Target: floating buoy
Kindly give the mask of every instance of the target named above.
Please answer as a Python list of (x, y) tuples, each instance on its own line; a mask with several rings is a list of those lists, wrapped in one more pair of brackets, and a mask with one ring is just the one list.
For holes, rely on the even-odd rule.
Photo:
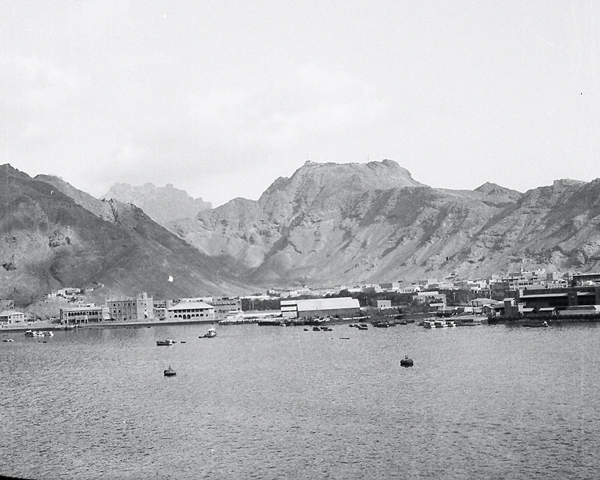
[(412, 367), (414, 362), (413, 361), (412, 359), (408, 358), (408, 356), (404, 356), (406, 357), (400, 361), (400, 365), (404, 367)]

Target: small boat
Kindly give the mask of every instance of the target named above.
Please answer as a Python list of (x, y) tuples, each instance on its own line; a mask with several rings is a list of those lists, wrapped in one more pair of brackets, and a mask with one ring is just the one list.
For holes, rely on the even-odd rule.
[(433, 321), (427, 320), (428, 321), (423, 321), (423, 327), (426, 328), (430, 329), (435, 328), (435, 323)]
[(157, 346), (169, 346), (175, 344), (173, 343), (177, 343), (173, 340), (168, 339), (164, 340), (159, 340), (155, 343), (157, 343)]
[(217, 336), (217, 333), (215, 329), (214, 328), (210, 328), (207, 332), (207, 333), (202, 336), (198, 337), (201, 338), (212, 338)]
[(448, 326), (445, 321), (440, 321), (436, 320), (435, 322), (434, 320), (434, 327), (437, 328), (447, 328)]
[(51, 331), (42, 331), (42, 336), (50, 337), (54, 336), (54, 333)]
[(414, 363), (413, 361), (414, 360), (407, 357), (409, 356), (405, 356), (405, 358), (400, 361), (400, 365), (404, 367), (412, 367)]
[(3, 342), (13, 342), (15, 341), (11, 338), (7, 338), (9, 339), (3, 339)]
[(387, 322), (378, 322), (376, 323), (372, 323), (373, 327), (380, 328), (388, 328), (392, 326)]
[(451, 321), (446, 321), (445, 323), (447, 327), (456, 327), (456, 326), (455, 322)]
[(169, 368), (165, 370), (164, 371), (164, 376), (168, 377), (171, 376), (175, 376), (176, 374), (175, 370), (172, 369), (170, 365)]
[(547, 327), (549, 326), (547, 322), (545, 321), (541, 322), (535, 322), (525, 323), (521, 326), (525, 327), (534, 328)]
[(366, 324), (359, 324), (357, 328), (359, 329), (357, 330), (368, 330), (368, 325)]
[(39, 337), (44, 336), (43, 332), (37, 331), (27, 330), (24, 335), (30, 337)]

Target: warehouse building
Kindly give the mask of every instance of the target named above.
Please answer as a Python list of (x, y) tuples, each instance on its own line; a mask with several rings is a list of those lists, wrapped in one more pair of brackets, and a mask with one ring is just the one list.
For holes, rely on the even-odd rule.
[(286, 318), (319, 317), (331, 316), (348, 317), (358, 316), (361, 315), (359, 301), (350, 297), (341, 297), (339, 298), (327, 298), (315, 299), (293, 300), (280, 300), (282, 317)]

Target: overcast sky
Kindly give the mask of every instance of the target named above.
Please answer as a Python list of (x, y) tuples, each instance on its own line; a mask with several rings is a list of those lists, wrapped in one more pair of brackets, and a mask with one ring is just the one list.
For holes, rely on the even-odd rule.
[(217, 206), (237, 196), (255, 199), (279, 176), (290, 176), (307, 161), (340, 163), (395, 160), (421, 182), (434, 187), (471, 190), (488, 181), (523, 191), (567, 178), (589, 181), (600, 176), (600, 1), (503, 0), (499, 1), (302, 0), (34, 1), (0, 1), (0, 163), (8, 163), (32, 176), (41, 173), (56, 174), (77, 188), (99, 197), (118, 181), (140, 186), (148, 181), (160, 187), (168, 183)]

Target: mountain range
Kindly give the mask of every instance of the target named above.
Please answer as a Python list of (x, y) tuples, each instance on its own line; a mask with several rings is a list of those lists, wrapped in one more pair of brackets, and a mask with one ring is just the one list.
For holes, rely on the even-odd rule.
[(41, 175), (32, 178), (8, 165), (0, 166), (0, 234), (0, 298), (17, 297), (23, 304), (54, 288), (103, 284), (111, 296), (136, 294), (145, 291), (157, 298), (197, 295), (244, 294), (270, 286), (319, 286), (438, 278), (485, 278), (520, 268), (530, 269), (543, 267), (551, 271), (588, 271), (600, 268), (600, 179), (589, 182), (563, 180), (522, 193), (489, 182), (472, 191), (437, 189), (415, 181), (408, 171), (392, 160), (362, 164), (305, 163), (289, 178), (277, 178), (257, 201), (237, 198), (217, 208), (170, 185), (163, 188), (149, 184), (139, 187), (116, 183), (101, 201), (53, 176)]

